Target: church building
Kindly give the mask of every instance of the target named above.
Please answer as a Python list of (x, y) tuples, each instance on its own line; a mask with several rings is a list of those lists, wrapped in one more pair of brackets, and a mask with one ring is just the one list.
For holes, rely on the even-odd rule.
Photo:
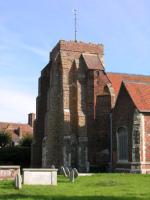
[[(102, 44), (98, 44), (70, 41), (60, 40), (50, 54), (50, 61), (41, 72), (41, 77), (39, 78), (38, 93), (36, 101), (36, 119), (34, 122), (34, 140), (32, 144), (31, 167), (36, 167), (49, 168), (52, 164), (57, 168), (64, 166), (71, 168), (75, 167), (81, 172), (86, 172), (91, 171), (108, 169), (110, 161), (110, 135), (111, 131), (110, 120), (110, 115), (112, 112), (112, 120), (113, 124), (112, 128), (113, 136), (113, 170), (120, 172), (147, 173), (150, 169), (150, 144), (150, 133), (148, 132), (150, 129), (150, 95), (147, 91), (150, 83), (150, 76), (144, 76), (132, 75), (113, 73), (106, 73), (104, 65), (104, 50)], [(143, 95), (147, 94), (144, 99), (138, 93), (143, 86)], [(144, 103), (140, 106), (145, 99), (148, 105)], [(130, 87), (132, 84), (137, 86)]]

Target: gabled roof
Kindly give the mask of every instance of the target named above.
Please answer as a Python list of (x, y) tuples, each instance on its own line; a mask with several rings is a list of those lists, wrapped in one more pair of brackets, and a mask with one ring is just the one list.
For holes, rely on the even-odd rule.
[(150, 84), (150, 76), (137, 75), (127, 74), (111, 73), (107, 73), (107, 75), (112, 84), (112, 86), (115, 92), (117, 98), (118, 95), (122, 80), (131, 80), (136, 81), (149, 82)]
[(14, 131), (19, 129), (19, 126), (22, 132), (22, 135), (28, 133), (33, 134), (33, 128), (28, 124), (13, 123), (9, 122), (0, 122), (0, 130), (4, 130), (5, 128), (6, 132), (10, 132), (13, 133), (12, 136), (12, 138), (19, 138), (19, 137)]
[(126, 81), (123, 81), (123, 83), (127, 90), (135, 105), (139, 111), (145, 111), (143, 112), (150, 111), (150, 83), (142, 82), (128, 81), (124, 80)]
[(89, 54), (83, 53), (82, 55), (86, 64), (89, 70), (90, 69), (104, 70), (104, 68), (100, 59), (98, 56), (98, 55), (93, 54)]

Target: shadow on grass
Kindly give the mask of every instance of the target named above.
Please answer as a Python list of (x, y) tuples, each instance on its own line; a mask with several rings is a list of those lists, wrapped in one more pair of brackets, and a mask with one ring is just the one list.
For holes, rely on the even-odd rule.
[[(38, 200), (61, 200), (65, 199), (70, 200), (82, 199), (83, 200), (134, 200), (132, 199), (136, 200), (140, 200), (145, 198), (143, 198), (137, 197), (136, 196), (128, 197), (120, 196), (122, 197), (107, 196), (109, 197), (101, 196), (86, 196), (86, 195), (81, 197), (75, 196), (63, 196), (63, 195), (55, 197), (50, 196), (38, 195), (29, 195), (31, 196), (20, 194), (13, 194), (9, 195), (5, 195), (1, 196), (0, 194), (0, 199), (10, 199), (8, 200), (12, 199), (19, 200), (23, 199), (24, 200), (24, 199), (31, 200), (35, 199)], [(146, 199), (150, 199), (148, 198), (146, 198)]]
[(70, 181), (69, 180), (65, 181), (64, 180), (60, 181), (57, 181), (57, 183), (61, 183), (70, 184)]
[(0, 189), (7, 190), (8, 191), (10, 189), (14, 189), (15, 187), (16, 186), (11, 186), (7, 185), (9, 186), (0, 186)]

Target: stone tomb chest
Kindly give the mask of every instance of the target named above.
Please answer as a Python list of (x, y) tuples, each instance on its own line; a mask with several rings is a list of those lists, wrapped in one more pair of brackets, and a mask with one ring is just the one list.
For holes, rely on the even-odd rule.
[(13, 166), (9, 165), (5, 166), (0, 165), (0, 180), (9, 179), (16, 179), (14, 178), (18, 175), (16, 174), (20, 174), (20, 166), (15, 166), (17, 165)]
[(38, 169), (34, 168), (36, 169), (30, 168), (24, 168), (23, 171), (23, 184), (30, 185), (57, 185), (57, 173), (58, 169)]

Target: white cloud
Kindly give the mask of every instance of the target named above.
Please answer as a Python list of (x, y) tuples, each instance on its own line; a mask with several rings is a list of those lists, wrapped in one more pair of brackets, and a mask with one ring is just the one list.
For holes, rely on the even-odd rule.
[[(16, 54), (12, 51), (20, 49), (25, 50), (29, 50), (29, 51), (34, 53), (40, 56), (43, 60), (47, 62), (50, 48), (46, 41), (45, 41), (44, 37), (40, 31), (36, 31), (40, 34), (40, 46), (43, 46), (44, 48), (43, 50), (43, 48), (32, 45), (29, 45), (23, 41), (25, 39), (24, 36), (16, 33), (12, 33), (11, 31), (4, 27), (5, 26), (0, 25), (0, 51), (6, 50), (10, 50), (11, 52), (11, 56)], [(9, 56), (7, 56), (7, 59), (9, 59)], [(7, 52), (8, 53), (4, 55), (6, 55), (9, 53)], [(39, 45), (38, 43), (37, 45)]]
[(39, 48), (27, 45), (28, 44), (21, 43), (19, 44), (18, 42), (18, 47), (23, 49), (27, 49), (28, 50), (35, 53), (40, 56), (46, 61), (49, 59), (47, 59), (48, 57), (48, 51), (44, 50), (42, 50)]

